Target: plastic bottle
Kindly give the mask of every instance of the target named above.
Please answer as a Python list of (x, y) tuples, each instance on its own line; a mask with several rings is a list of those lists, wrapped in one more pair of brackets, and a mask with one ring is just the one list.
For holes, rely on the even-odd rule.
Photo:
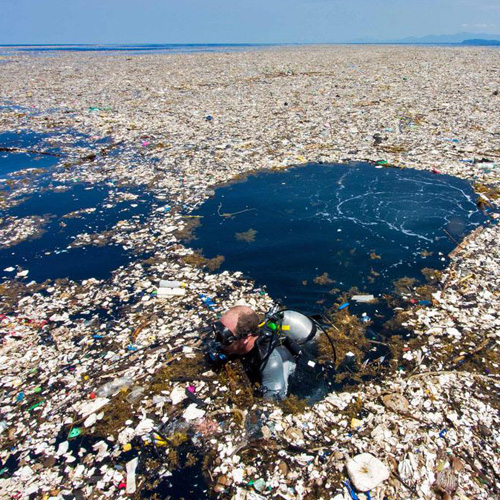
[(131, 403), (135, 403), (142, 397), (144, 392), (145, 392), (145, 388), (141, 386), (133, 386), (131, 390), (129, 395), (127, 397), (127, 401)]
[(95, 391), (98, 397), (107, 397), (112, 395), (124, 388), (129, 388), (132, 384), (132, 380), (128, 377), (119, 377), (105, 384), (100, 387)]

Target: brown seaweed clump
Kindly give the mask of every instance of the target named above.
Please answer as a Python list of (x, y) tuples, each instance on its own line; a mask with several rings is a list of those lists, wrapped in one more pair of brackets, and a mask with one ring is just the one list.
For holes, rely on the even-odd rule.
[(290, 395), (282, 401), (280, 403), (280, 407), (284, 414), (302, 414), (306, 410), (307, 406), (307, 402), (303, 399), (301, 399), (294, 395)]
[(211, 259), (209, 259), (203, 256), (200, 250), (196, 250), (191, 254), (186, 255), (182, 259), (185, 263), (192, 266), (201, 268), (205, 268), (213, 272), (219, 269), (225, 259), (223, 255), (218, 255)]
[[(369, 348), (369, 343), (365, 336), (365, 328), (359, 319), (355, 316), (351, 314), (346, 310), (331, 312), (328, 315), (328, 321), (331, 325), (327, 332), (335, 346), (336, 352), (336, 367), (344, 361), (347, 353), (351, 352), (355, 355), (356, 359), (360, 360), (364, 358), (364, 354)], [(326, 335), (320, 335), (317, 342), (318, 348), (318, 361), (321, 363), (331, 362), (334, 356), (332, 347)]]
[(201, 225), (199, 217), (192, 217), (185, 220), (183, 228), (175, 231), (174, 235), (181, 241), (186, 242), (190, 242), (196, 239), (195, 230)]
[(125, 422), (133, 417), (133, 409), (131, 404), (127, 399), (127, 395), (126, 391), (123, 391), (113, 398), (112, 403), (107, 406), (102, 419), (97, 421), (94, 435), (100, 437), (105, 438), (118, 432), (125, 426)]
[(245, 232), (235, 233), (235, 237), (237, 241), (243, 241), (249, 243), (254, 242), (255, 240), (256, 235), (258, 231), (253, 229), (249, 229), (249, 230)]
[(440, 283), (442, 276), (443, 272), (430, 268), (424, 268), (420, 271), (424, 276), (428, 284), (436, 286)]
[(394, 281), (394, 290), (396, 295), (401, 296), (411, 295), (414, 291), (414, 287), (417, 280), (414, 278), (407, 277), (403, 277)]
[(245, 371), (241, 360), (235, 360), (226, 364), (220, 374), (220, 381), (222, 385), (226, 385), (229, 389), (227, 396), (227, 404), (234, 404), (236, 407), (244, 410), (250, 408), (254, 402), (254, 398), (252, 385)]
[(334, 280), (332, 280), (327, 272), (324, 272), (322, 275), (318, 276), (313, 280), (315, 284), (322, 285), (326, 285), (334, 283)]
[(485, 196), (490, 200), (495, 200), (499, 198), (500, 198), (500, 188), (498, 187), (480, 183), (478, 183), (474, 184), (474, 186), (475, 191), (479, 194), (483, 194)]
[(172, 386), (173, 382), (184, 381), (193, 381), (198, 380), (207, 369), (204, 357), (202, 354), (197, 354), (192, 357), (183, 357), (173, 360), (155, 373), (151, 382), (150, 388), (153, 393), (159, 393), (164, 390), (170, 390)]

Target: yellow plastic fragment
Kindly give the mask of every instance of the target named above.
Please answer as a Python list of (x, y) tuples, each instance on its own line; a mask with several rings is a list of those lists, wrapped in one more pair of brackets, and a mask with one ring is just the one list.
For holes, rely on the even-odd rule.
[(363, 421), (356, 418), (352, 418), (351, 423), (351, 429), (357, 429), (362, 426)]

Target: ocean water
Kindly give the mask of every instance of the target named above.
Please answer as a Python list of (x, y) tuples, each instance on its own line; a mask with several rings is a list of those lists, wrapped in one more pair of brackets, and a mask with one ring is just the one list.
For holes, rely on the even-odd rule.
[[(355, 163), (347, 165), (308, 165), (277, 173), (261, 173), (251, 176), (247, 180), (217, 189), (215, 195), (193, 213), (201, 217), (193, 247), (202, 249), (208, 258), (221, 254), (226, 258), (221, 268), (233, 271), (240, 270), (260, 286), (265, 286), (273, 298), (281, 300), (285, 306), (309, 313), (318, 313), (333, 304), (340, 293), (356, 287), (363, 293), (378, 295), (393, 292), (393, 281), (405, 276), (423, 279), (421, 268), (443, 269), (448, 261), (446, 255), (456, 246), (452, 239), (460, 241), (464, 235), (485, 221), (487, 217), (475, 207), (476, 196), (470, 184), (458, 178), (410, 169), (376, 168), (368, 164)], [(369, 305), (359, 305), (359, 311), (367, 309)]]
[(229, 52), (255, 50), (270, 47), (290, 44), (267, 44), (233, 43), (231, 44), (60, 44), (48, 45), (44, 44), (22, 45), (0, 45), (0, 54), (8, 54), (12, 52), (19, 52), (37, 54), (46, 54), (62, 52), (118, 52), (134, 54), (155, 53), (176, 53), (223, 52)]
[[(49, 135), (40, 134), (33, 132), (16, 133), (12, 132), (0, 133), (0, 177), (27, 168), (49, 168), (56, 165), (60, 159), (49, 154), (38, 154), (35, 152), (27, 152), (36, 150), (36, 145), (39, 145)], [(24, 151), (13, 153), (4, 149), (19, 149)], [(56, 152), (45, 150), (48, 152)]]
[[(9, 210), (7, 214), (22, 217), (36, 215), (44, 218), (47, 223), (44, 227), (45, 231), (40, 238), (24, 241), (12, 247), (0, 250), (0, 277), (4, 279), (12, 278), (15, 272), (7, 272), (3, 270), (11, 267), (29, 270), (29, 279), (42, 282), (48, 279), (66, 278), (81, 280), (90, 278), (105, 279), (109, 277), (112, 271), (136, 258), (120, 245), (90, 246), (72, 248), (71, 245), (76, 235), (83, 233), (95, 234), (110, 229), (120, 220), (130, 219), (140, 224), (149, 212), (151, 205), (151, 196), (139, 190), (128, 189), (127, 192), (140, 195), (138, 199), (116, 203), (109, 203), (108, 197), (116, 188), (98, 185), (76, 184), (63, 191), (50, 190), (34, 194), (21, 204)], [(96, 210), (89, 213), (81, 213), (74, 217), (64, 217), (69, 213), (91, 208)]]
[[(63, 52), (105, 53), (146, 54), (157, 54), (161, 53), (168, 54), (228, 52), (259, 50), (275, 47), (312, 46), (318, 45), (327, 46), (344, 46), (383, 45), (420, 46), (427, 47), (431, 46), (444, 47), (465, 47), (460, 43), (396, 43), (342, 43), (320, 44), (280, 43), (229, 43), (225, 44), (213, 43), (171, 44), (0, 44), (0, 55), (8, 55), (16, 52), (37, 55), (53, 55)], [(7, 61), (0, 61), (0, 63), (7, 63)]]
[[(10, 181), (19, 179), (26, 183), (27, 193), (23, 194), (16, 205), (8, 209), (0, 209), (0, 224), (5, 224), (9, 217), (23, 217), (36, 216), (43, 219), (43, 233), (40, 237), (23, 241), (11, 247), (0, 249), (0, 280), (13, 279), (19, 270), (29, 270), (27, 279), (42, 282), (48, 279), (66, 278), (81, 280), (91, 278), (108, 279), (113, 271), (137, 258), (131, 251), (113, 243), (100, 246), (71, 247), (75, 237), (82, 233), (94, 234), (109, 230), (120, 220), (133, 220), (139, 225), (150, 212), (153, 201), (151, 193), (135, 188), (118, 188), (113, 185), (91, 184), (74, 182), (64, 185), (52, 181), (51, 174), (59, 168), (60, 162), (74, 159), (72, 151), (82, 147), (87, 155), (89, 150), (98, 153), (100, 147), (109, 145), (110, 139), (105, 137), (94, 139), (68, 131), (64, 133), (41, 134), (30, 131), (0, 133), (0, 146), (5, 149), (14, 148), (14, 151), (4, 151), (0, 153), (0, 189), (5, 195), (11, 191)], [(115, 202), (116, 192), (125, 192), (139, 196), (139, 198)], [(131, 160), (131, 166), (136, 161), (129, 153), (117, 148), (110, 151), (110, 155), (121, 155)], [(56, 153), (61, 156), (42, 155), (37, 153)], [(36, 175), (27, 170), (37, 168)]]

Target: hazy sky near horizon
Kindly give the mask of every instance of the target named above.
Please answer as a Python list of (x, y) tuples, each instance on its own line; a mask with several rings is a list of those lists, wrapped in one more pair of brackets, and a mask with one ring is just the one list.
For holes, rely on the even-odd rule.
[(29, 43), (275, 43), (324, 43), (347, 42), (366, 39), (395, 39), (433, 34), (450, 34), (464, 32), (500, 34), (500, 0), (134, 0), (0, 0), (0, 44)]

